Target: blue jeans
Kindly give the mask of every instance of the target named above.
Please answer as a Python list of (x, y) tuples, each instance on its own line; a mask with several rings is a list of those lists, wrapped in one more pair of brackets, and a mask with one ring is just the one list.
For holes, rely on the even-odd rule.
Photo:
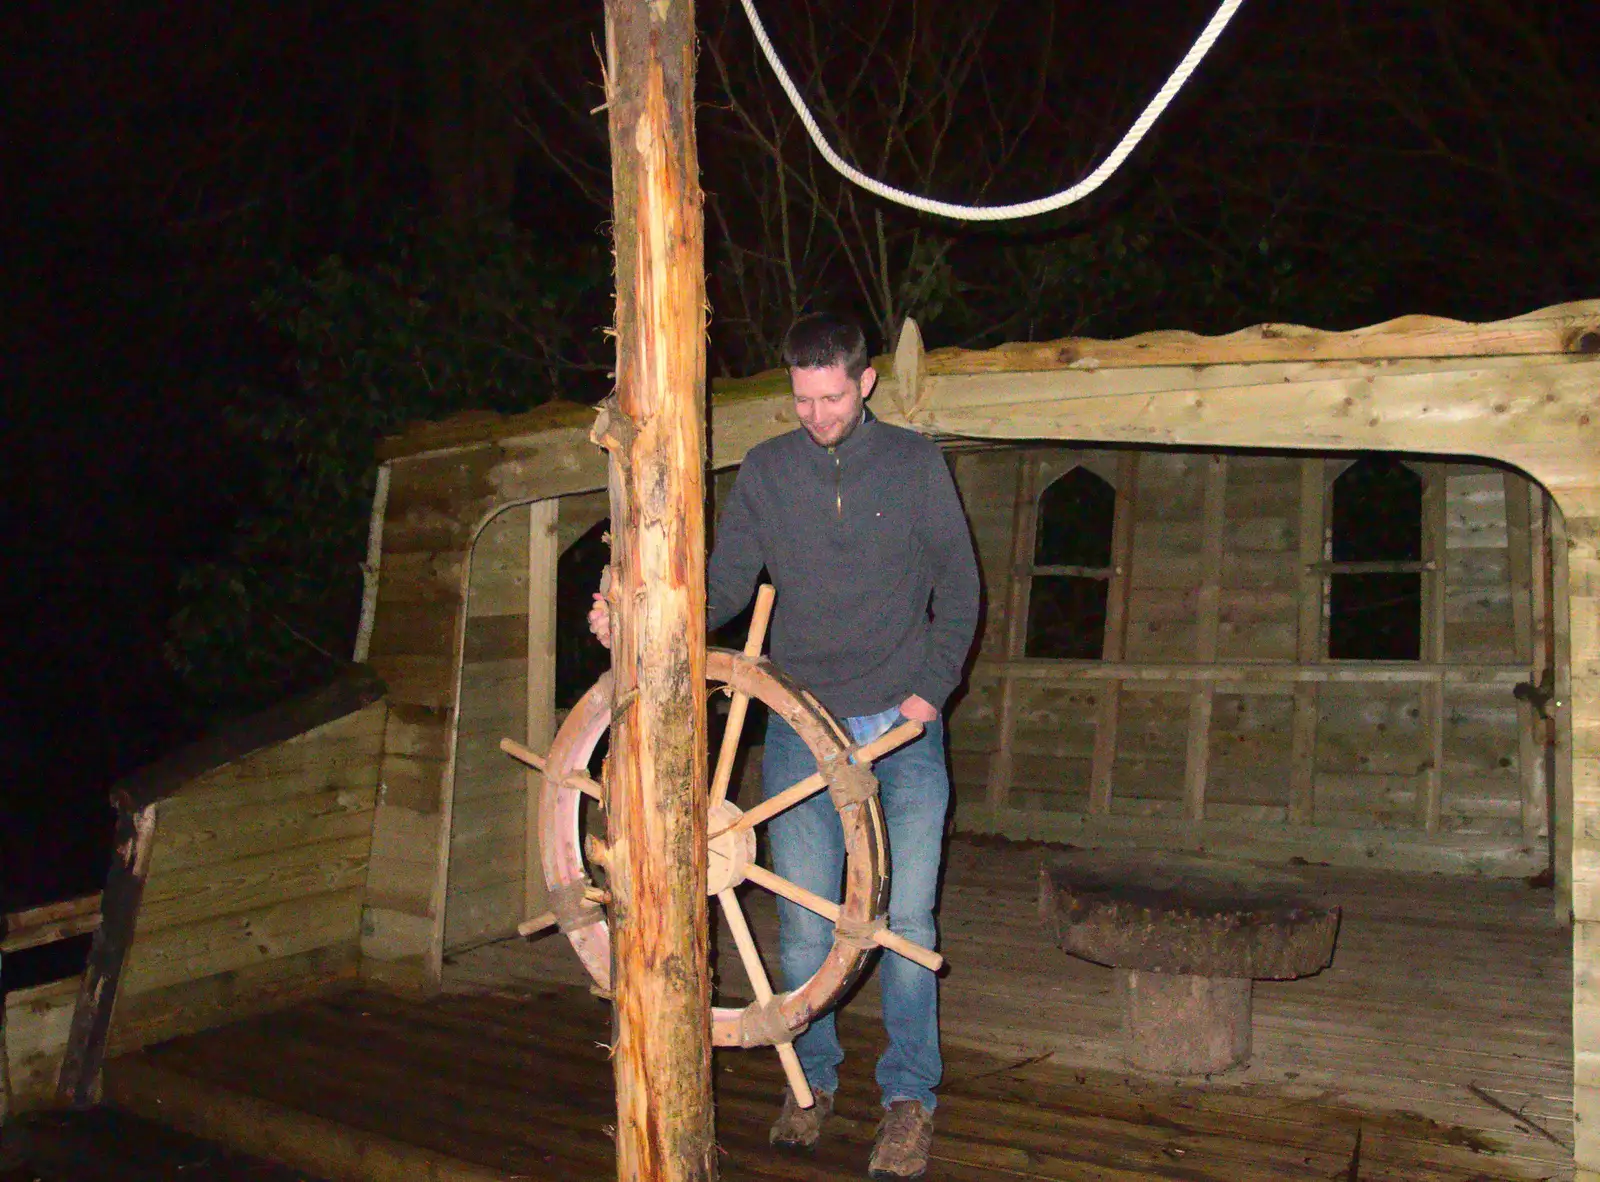
[[(936, 720), (915, 740), (875, 763), (890, 849), (890, 930), (930, 949), (937, 944), (934, 908), (949, 790), (941, 720)], [(932, 1111), (942, 1071), (938, 1027), (936, 974), (896, 954), (882, 951), (879, 973), (884, 1021), (889, 1040), (876, 1072), (884, 1106), (901, 1099), (918, 1100)], [(826, 790), (773, 818), (767, 825), (775, 872), (833, 901), (840, 900), (845, 860), (842, 825)], [(833, 922), (780, 898), (780, 966), (787, 989), (794, 989), (815, 974), (833, 945)], [(769, 715), (763, 762), (763, 793), (770, 797), (815, 772), (815, 758), (792, 728), (774, 713)], [(816, 1017), (793, 1044), (812, 1088), (834, 1093), (843, 1056), (833, 1012)], [(897, 708), (879, 714), (842, 720), (858, 745), (875, 738), (900, 720)]]

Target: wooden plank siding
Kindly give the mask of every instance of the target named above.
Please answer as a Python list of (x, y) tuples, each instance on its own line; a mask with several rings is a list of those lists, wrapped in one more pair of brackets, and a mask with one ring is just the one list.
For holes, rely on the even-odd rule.
[(526, 739), (528, 730), (529, 676), (529, 598), (530, 506), (507, 508), (484, 526), (472, 549), (453, 764), (443, 946), (446, 952), (481, 939), (509, 935), (526, 915), (525, 859), (528, 777), (525, 768), (498, 749), (500, 738)]
[(112, 1054), (350, 985), (357, 978), (362, 912), (378, 791), (379, 754), (388, 709), (381, 701), (197, 776), (157, 803), (149, 867), (106, 1043)]
[[(1516, 474), (1476, 464), (1422, 464), (1425, 483), (1422, 648), (1418, 662), (1329, 661), (1326, 653), (1328, 484), (1349, 462), (1256, 454), (1048, 449), (1034, 446), (1025, 451), (964, 453), (953, 466), (965, 503), (985, 507), (971, 518), (989, 594), (978, 663), (949, 720), (959, 826), (977, 831), (1077, 840), (1098, 831), (1088, 817), (1127, 818), (1114, 842), (1164, 846), (1171, 833), (1153, 824), (1140, 842), (1137, 821), (1292, 826), (1291, 844), (1327, 859), (1369, 861), (1368, 847), (1385, 832), (1406, 833), (1407, 843), (1390, 851), (1396, 865), (1494, 867), (1500, 873), (1534, 872), (1543, 865), (1542, 811), (1529, 802), (1540, 756), (1510, 689), (1529, 673), (1535, 613), (1528, 528), (1512, 531), (1506, 492), (1526, 506), (1533, 486)], [(1119, 474), (1118, 511), (1127, 533), (1115, 539), (1126, 613), (1108, 644), (1104, 680), (1089, 662), (1028, 659), (1022, 648), (1039, 497), (1047, 482), (1077, 462)], [(1203, 827), (1185, 834), (1184, 848), (1205, 846)], [(1107, 773), (1096, 794), (1096, 761)], [(1428, 834), (1447, 839), (1430, 853)]]

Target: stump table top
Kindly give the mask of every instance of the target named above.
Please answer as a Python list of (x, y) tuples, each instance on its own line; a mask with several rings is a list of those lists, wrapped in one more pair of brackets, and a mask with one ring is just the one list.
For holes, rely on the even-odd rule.
[(1041, 871), (1041, 908), (1061, 947), (1078, 957), (1113, 967), (1215, 978), (1289, 979), (1314, 974), (1331, 962), (1339, 920), (1339, 908), (1314, 897), (1305, 882), (1291, 875), (1246, 864), (1179, 855), (1078, 851), (1059, 857)]

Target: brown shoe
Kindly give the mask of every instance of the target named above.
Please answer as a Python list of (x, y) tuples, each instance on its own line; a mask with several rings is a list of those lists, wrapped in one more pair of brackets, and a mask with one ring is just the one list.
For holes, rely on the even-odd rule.
[(876, 1141), (869, 1163), (868, 1175), (875, 1179), (908, 1179), (920, 1177), (926, 1169), (933, 1137), (934, 1114), (917, 1100), (899, 1100), (891, 1103), (878, 1127)]
[(769, 1134), (769, 1141), (774, 1147), (792, 1151), (808, 1151), (814, 1148), (821, 1134), (824, 1124), (832, 1113), (834, 1105), (834, 1093), (813, 1090), (814, 1104), (809, 1108), (801, 1108), (791, 1090), (786, 1089), (781, 1111)]

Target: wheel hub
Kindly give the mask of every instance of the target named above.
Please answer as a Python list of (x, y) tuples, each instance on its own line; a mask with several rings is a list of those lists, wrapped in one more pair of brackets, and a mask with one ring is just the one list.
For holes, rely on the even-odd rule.
[[(756, 838), (753, 830), (746, 829), (720, 833), (709, 841), (707, 867), (708, 894), (714, 896), (745, 881), (747, 867), (754, 863), (756, 855)], [(715, 833), (732, 825), (742, 815), (742, 810), (725, 800), (711, 807), (708, 813), (708, 832)]]

